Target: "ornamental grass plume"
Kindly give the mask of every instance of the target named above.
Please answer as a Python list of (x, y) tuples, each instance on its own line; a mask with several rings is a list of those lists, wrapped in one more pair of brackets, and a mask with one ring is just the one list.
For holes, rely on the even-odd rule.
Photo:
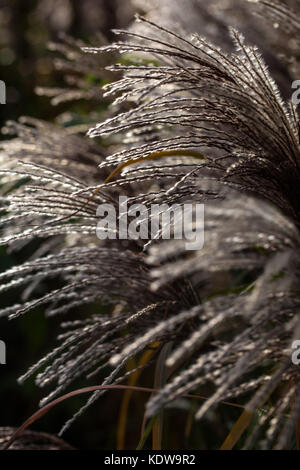
[[(43, 90), (57, 101), (88, 98), (91, 110), (80, 129), (23, 118), (17, 123), (8, 122), (4, 131), (15, 136), (1, 143), (2, 204), (4, 232), (1, 243), (17, 250), (36, 237), (44, 240), (35, 257), (1, 274), (1, 291), (17, 287), (25, 289), (22, 302), (3, 309), (0, 315), (15, 318), (45, 304), (47, 315), (65, 315), (58, 346), (20, 377), (21, 383), (35, 373), (38, 386), (52, 385), (52, 390), (42, 401), (42, 406), (59, 395), (81, 376), (95, 377), (104, 385), (120, 383), (138, 368), (126, 369), (129, 360), (154, 347), (152, 360), (139, 367), (145, 368), (154, 361), (161, 362), (166, 378), (146, 404), (146, 418), (156, 416), (169, 403), (208, 384), (213, 393), (196, 411), (197, 420), (223, 400), (247, 398), (245, 413), (251, 416), (259, 409), (264, 409), (244, 444), (244, 448), (289, 448), (300, 418), (300, 368), (291, 361), (292, 342), (300, 338), (299, 295), (300, 263), (300, 163), (299, 118), (296, 106), (291, 100), (291, 85), (299, 70), (300, 1), (242, 1), (160, 0), (147, 7), (149, 2), (135, 2), (146, 14), (128, 29), (114, 31), (120, 41), (102, 46), (87, 46), (69, 39), (54, 47), (66, 57), (60, 61), (76, 91)], [(156, 204), (205, 203), (205, 242), (202, 250), (186, 251), (184, 240), (162, 240), (160, 229), (152, 240), (98, 240), (95, 235), (98, 204), (109, 202), (117, 207), (119, 195), (126, 195), (131, 203)], [(92, 315), (72, 321), (73, 309), (97, 302), (108, 306), (106, 315), (95, 310)], [(59, 276), (64, 281), (62, 287), (37, 295), (41, 281)], [(63, 431), (103, 394), (102, 390), (93, 393), (84, 406), (64, 425)], [(97, 124), (93, 108), (100, 101), (113, 102)], [(99, 73), (112, 59), (118, 63)], [(111, 373), (103, 379), (103, 372), (109, 364)], [(86, 74), (94, 78), (87, 87)], [(99, 83), (105, 83), (100, 93)]]

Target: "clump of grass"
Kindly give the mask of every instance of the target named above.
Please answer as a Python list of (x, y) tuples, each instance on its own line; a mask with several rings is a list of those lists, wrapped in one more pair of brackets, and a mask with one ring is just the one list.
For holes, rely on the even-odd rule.
[[(208, 384), (214, 391), (195, 412), (196, 419), (201, 419), (207, 411), (224, 401), (248, 397), (248, 404), (222, 446), (232, 448), (250, 423), (252, 416), (272, 397), (273, 406), (257, 419), (245, 444), (246, 448), (288, 447), (300, 416), (299, 369), (291, 361), (291, 342), (300, 335), (299, 305), (300, 201), (300, 153), (299, 116), (294, 104), (281, 97), (300, 61), (293, 44), (279, 38), (270, 52), (273, 23), (290, 38), (299, 33), (298, 2), (263, 1), (254, 3), (239, 2), (238, 17), (245, 34), (251, 30), (248, 12), (265, 12), (271, 22), (264, 20), (261, 27), (264, 32), (263, 55), (272, 56), (270, 69), (258, 50), (235, 28), (231, 28), (223, 49), (198, 34), (191, 35), (138, 16), (138, 26), (115, 34), (124, 36), (124, 40), (102, 47), (85, 47), (79, 52), (89, 59), (89, 76), (98, 65), (98, 58), (125, 54), (126, 60), (109, 69), (123, 75), (117, 80), (104, 86), (104, 99), (116, 98), (104, 121), (93, 124), (85, 137), (40, 121), (26, 119), (19, 123), (8, 123), (7, 131), (18, 135), (2, 143), (3, 179), (7, 193), (3, 199), (8, 215), (2, 221), (8, 227), (1, 243), (18, 248), (34, 238), (45, 238), (43, 254), (1, 274), (1, 290), (32, 285), (31, 293), (41, 281), (60, 275), (64, 281), (63, 287), (2, 310), (2, 314), (14, 318), (39, 305), (47, 305), (47, 315), (65, 314), (80, 306), (97, 302), (108, 306), (107, 313), (64, 322), (59, 345), (29, 370), (20, 380), (38, 372), (36, 380), (39, 386), (53, 384), (53, 390), (42, 402), (44, 412), (54, 406), (52, 401), (80, 376), (101, 377), (102, 385), (85, 389), (93, 393), (83, 408), (64, 426), (63, 431), (108, 389), (133, 386), (119, 383), (148, 364), (147, 360), (125, 372), (128, 361), (144, 353), (155, 343), (161, 349), (157, 372), (155, 392), (147, 402), (145, 419), (150, 421), (144, 432), (153, 431), (154, 447), (162, 447), (162, 411), (169, 403)], [(95, 238), (96, 210), (99, 203), (108, 201), (116, 206), (121, 192), (133, 202), (142, 202), (149, 208), (154, 202), (175, 203), (205, 203), (205, 247), (187, 255), (184, 240), (161, 241), (158, 236), (146, 245), (140, 239), (129, 244), (115, 239), (100, 243)], [(288, 59), (284, 73), (279, 74), (280, 90), (274, 80), (282, 54)], [(20, 178), (31, 179), (10, 194), (10, 187)], [(201, 1), (189, 3), (200, 13), (206, 9)], [(126, 403), (122, 416), (124, 432), (128, 407)], [(103, 373), (109, 365), (111, 372), (103, 380)], [(172, 345), (164, 358), (165, 345)], [(138, 64), (136, 57), (148, 57)]]

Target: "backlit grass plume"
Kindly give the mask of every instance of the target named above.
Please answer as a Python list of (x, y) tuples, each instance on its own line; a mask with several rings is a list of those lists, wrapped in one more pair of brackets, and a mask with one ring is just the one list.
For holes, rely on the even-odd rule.
[[(198, 392), (205, 385), (210, 387), (211, 395), (196, 412), (197, 419), (225, 399), (242, 399), (249, 417), (259, 409), (264, 409), (244, 444), (245, 448), (290, 448), (300, 417), (300, 367), (292, 363), (292, 341), (300, 338), (299, 295), (300, 265), (300, 162), (299, 119), (296, 107), (288, 98), (299, 67), (299, 1), (255, 1), (206, 2), (198, 0), (172, 1), (162, 0), (151, 12), (125, 31), (115, 31), (121, 41), (100, 47), (86, 47), (76, 52), (75, 69), (85, 76), (84, 63), (88, 64), (90, 74), (99, 79), (99, 62), (107, 64), (112, 53), (118, 63), (104, 73), (116, 72), (116, 80), (105, 84), (99, 98), (114, 101), (101, 122), (91, 124), (87, 136), (74, 135), (76, 130), (25, 118), (19, 123), (8, 123), (6, 130), (18, 136), (1, 143), (3, 220), (4, 234), (1, 243), (17, 249), (34, 238), (45, 239), (35, 257), (1, 274), (1, 290), (24, 287), (22, 302), (2, 310), (1, 314), (14, 318), (44, 304), (48, 315), (65, 314), (58, 346), (23, 376), (21, 382), (34, 373), (40, 387), (50, 384), (54, 387), (43, 403), (58, 395), (80, 376), (93, 377), (104, 384), (120, 383), (128, 374), (127, 361), (154, 347), (154, 360), (162, 358), (167, 382), (147, 402), (146, 417), (151, 419), (169, 403), (189, 392)], [(131, 203), (205, 204), (205, 241), (203, 250), (186, 252), (184, 240), (161, 240), (160, 232), (150, 241), (97, 240), (96, 236), (97, 206), (104, 201), (117, 206), (119, 195), (127, 195)], [(72, 321), (72, 312), (77, 306), (97, 304), (107, 305), (107, 314), (95, 311), (90, 317)], [(39, 296), (35, 293), (41, 281), (59, 276), (64, 282), (62, 287)], [(78, 97), (87, 98), (97, 105), (96, 78), (90, 91), (78, 91)], [(103, 393), (97, 390), (67, 426)], [(103, 372), (109, 364), (112, 372), (103, 380)], [(82, 78), (75, 80), (79, 89), (83, 86)], [(79, 62), (82, 54), (86, 54), (86, 62)], [(89, 122), (97, 117), (91, 112)]]

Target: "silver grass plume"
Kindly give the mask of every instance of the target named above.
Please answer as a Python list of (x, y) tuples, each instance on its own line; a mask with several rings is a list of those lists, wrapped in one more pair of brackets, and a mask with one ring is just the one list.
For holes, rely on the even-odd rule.
[[(270, 61), (271, 74), (257, 47), (250, 44), (236, 28), (230, 28), (231, 43), (222, 50), (213, 32), (213, 43), (196, 33), (191, 36), (163, 19), (161, 25), (151, 19), (159, 10), (139, 19), (138, 26), (114, 33), (125, 37), (117, 43), (100, 47), (83, 47), (94, 64), (107, 54), (125, 54), (126, 60), (109, 68), (109, 72), (117, 72), (122, 78), (104, 86), (104, 99), (116, 97), (106, 119), (90, 128), (87, 136), (100, 139), (100, 144), (55, 126), (30, 119), (8, 124), (6, 130), (18, 136), (1, 144), (3, 220), (4, 233), (2, 243), (17, 249), (35, 237), (46, 239), (40, 251), (24, 264), (13, 268), (1, 275), (1, 290), (24, 286), (23, 303), (2, 310), (1, 314), (16, 317), (39, 305), (47, 305), (47, 315), (63, 314), (79, 306), (97, 301), (110, 307), (109, 313), (92, 315), (82, 320), (64, 321), (59, 345), (21, 378), (37, 373), (37, 385), (53, 384), (53, 390), (41, 403), (46, 403), (83, 375), (103, 378), (103, 370), (109, 364), (113, 368), (103, 383), (118, 383), (126, 377), (124, 366), (129, 358), (147, 349), (155, 342), (173, 345), (165, 365), (170, 374), (167, 384), (147, 402), (147, 417), (152, 416), (173, 400), (208, 383), (214, 392), (196, 413), (198, 419), (224, 399), (248, 396), (248, 412), (263, 407), (271, 394), (281, 387), (281, 395), (260, 419), (244, 447), (286, 449), (300, 414), (299, 369), (291, 361), (291, 342), (300, 336), (299, 302), (300, 250), (300, 163), (299, 118), (295, 106), (282, 98), (299, 63), (293, 47), (279, 41)], [(108, 201), (116, 206), (118, 194), (126, 194), (132, 202), (142, 202), (148, 207), (154, 203), (205, 203), (205, 244), (202, 250), (187, 254), (183, 240), (161, 241), (159, 235), (146, 244), (141, 241), (98, 241), (95, 235), (97, 204)], [(245, 36), (252, 26), (247, 13), (267, 14), (267, 25), (261, 27), (267, 39), (263, 51), (271, 42), (273, 29), (283, 28), (287, 36), (295, 34), (300, 26), (296, 13), (300, 11), (299, 1), (228, 2), (233, 7), (239, 4), (238, 17)], [(64, 286), (41, 297), (33, 297), (39, 281), (59, 275), (64, 279)], [(199, 15), (215, 13), (204, 2), (195, 0), (185, 3)], [(104, 187), (104, 178), (117, 166), (137, 160)], [(102, 394), (97, 391), (67, 425)], [(170, 155), (177, 155), (166, 159), (149, 159), (153, 154)], [(192, 153), (205, 156), (199, 161)], [(271, 75), (280, 81), (280, 89)]]

